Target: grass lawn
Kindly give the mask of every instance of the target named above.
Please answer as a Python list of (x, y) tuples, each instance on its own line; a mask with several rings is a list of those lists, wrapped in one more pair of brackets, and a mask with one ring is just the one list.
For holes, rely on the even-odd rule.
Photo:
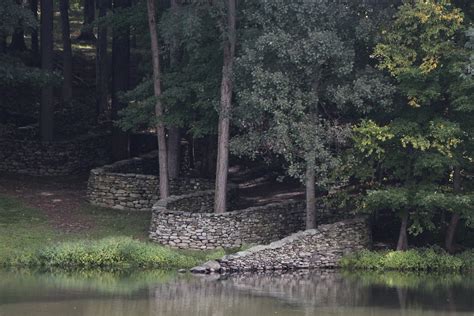
[(52, 226), (47, 217), (40, 211), (26, 206), (18, 200), (0, 195), (0, 265), (6, 266), (10, 265), (43, 266), (93, 268), (102, 267), (111, 268), (122, 267), (126, 265), (138, 266), (148, 268), (188, 267), (208, 259), (216, 258), (223, 255), (223, 251), (205, 252), (179, 251), (147, 242), (147, 232), (151, 214), (146, 212), (126, 212), (93, 207), (85, 204), (77, 211), (79, 216), (89, 222), (93, 223), (93, 228), (79, 232), (64, 232)]

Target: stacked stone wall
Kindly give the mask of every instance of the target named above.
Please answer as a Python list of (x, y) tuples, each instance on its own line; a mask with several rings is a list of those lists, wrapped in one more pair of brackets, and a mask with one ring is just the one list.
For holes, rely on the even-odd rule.
[(308, 230), (296, 233), (283, 239), (264, 246), (257, 246), (235, 254), (226, 256), (218, 261), (219, 265), (215, 267), (215, 271), (226, 272), (276, 270), (287, 270), (321, 268), (332, 268), (339, 267), (340, 260), (344, 256), (370, 247), (371, 243), (371, 234), (369, 222), (366, 217), (360, 217), (352, 219), (341, 221), (331, 224), (321, 225), (316, 229)]
[[(277, 240), (304, 229), (305, 225), (305, 205), (303, 201), (292, 200), (255, 207), (232, 211), (220, 214), (213, 213), (213, 205), (214, 191), (203, 191), (181, 196), (173, 196), (167, 199), (160, 200), (154, 205), (150, 230), (150, 239), (156, 242), (178, 248), (203, 249), (213, 249), (221, 247), (230, 248), (240, 247), (244, 244), (263, 244)], [(323, 205), (318, 205), (317, 223), (330, 223), (353, 216), (344, 210), (332, 211), (324, 208)]]
[(23, 174), (35, 176), (61, 176), (81, 173), (87, 171), (96, 166), (109, 162), (110, 144), (110, 136), (106, 135), (94, 135), (83, 137), (68, 141), (42, 143), (38, 141), (7, 139), (0, 139), (0, 172), (16, 174)]
[[(123, 210), (142, 211), (150, 211), (152, 207), (159, 199), (159, 184), (158, 167), (157, 152), (153, 152), (142, 156), (117, 162), (113, 164), (91, 170), (89, 178), (87, 191), (88, 199), (93, 205)], [(184, 177), (175, 179), (169, 181), (171, 195), (181, 195), (196, 191), (211, 189), (214, 185), (212, 180), (199, 178)]]

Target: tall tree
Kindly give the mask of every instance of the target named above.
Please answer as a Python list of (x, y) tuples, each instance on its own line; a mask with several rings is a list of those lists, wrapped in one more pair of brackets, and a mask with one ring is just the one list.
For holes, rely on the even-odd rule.
[(448, 0), (417, 0), (403, 3), (399, 9), (388, 29), (383, 32), (381, 40), (374, 50), (375, 57), (379, 59), (379, 68), (387, 70), (397, 82), (399, 90), (406, 99), (400, 106), (394, 117), (385, 117), (381, 126), (371, 121), (365, 121), (356, 130), (357, 139), (356, 144), (367, 156), (373, 158), (382, 179), (381, 187), (368, 193), (366, 204), (374, 209), (381, 208), (392, 209), (400, 215), (401, 223), (397, 249), (404, 250), (408, 247), (407, 237), (408, 231), (415, 235), (426, 229), (434, 229), (435, 225), (432, 220), (436, 210), (449, 210), (455, 214), (460, 212), (467, 217), (472, 213), (471, 198), (460, 193), (450, 182), (451, 170), (462, 164), (461, 161), (472, 156), (468, 149), (468, 143), (472, 141), (472, 118), (473, 108), (471, 100), (474, 89), (474, 82), (471, 77), (465, 75), (469, 58), (462, 39), (463, 27), (463, 13)]
[(95, 19), (95, 0), (83, 0), (83, 24), (80, 35), (79, 35), (77, 39), (83, 41), (91, 41), (95, 40), (95, 36), (93, 30), (93, 23)]
[[(120, 94), (128, 90), (130, 85), (130, 27), (128, 23), (124, 23), (119, 25), (115, 25), (113, 29), (112, 48), (112, 89), (111, 94), (112, 98), (111, 111), (111, 118), (116, 121), (119, 117), (117, 113), (126, 107), (126, 102), (120, 99)], [(113, 144), (112, 155), (115, 160), (126, 159), (129, 155), (129, 134), (114, 126), (112, 133), (112, 140)], [(113, 0), (113, 8), (115, 12), (131, 7), (131, 0)]]
[(160, 198), (163, 199), (169, 197), (168, 172), (168, 165), (166, 145), (166, 140), (165, 127), (163, 117), (164, 112), (161, 100), (161, 81), (160, 58), (160, 51), (158, 41), (157, 23), (155, 17), (156, 13), (154, 0), (147, 0), (148, 21), (150, 33), (153, 68), (153, 83), (156, 102), (155, 107), (157, 138), (158, 138), (159, 162), (159, 178)]
[[(179, 176), (180, 166), (180, 148), (181, 150), (180, 141), (181, 139), (180, 134), (180, 130), (179, 126), (172, 126), (172, 125), (168, 127), (168, 142), (167, 146), (168, 151), (167, 155), (168, 159), (168, 173), (170, 179), (174, 179)], [(178, 40), (175, 35), (171, 42), (170, 49), (170, 67), (178, 67), (179, 59), (179, 47)], [(171, 0), (171, 14), (177, 15), (177, 11), (179, 7), (179, 0)]]
[(238, 60), (239, 78), (238, 92), (239, 104), (235, 114), (242, 133), (233, 138), (232, 149), (237, 153), (252, 157), (263, 155), (282, 158), (289, 175), (300, 180), (306, 186), (306, 227), (310, 229), (316, 227), (316, 189), (327, 189), (332, 183), (332, 173), (340, 163), (341, 153), (336, 150), (343, 144), (349, 133), (348, 126), (344, 122), (344, 109), (350, 109), (354, 112), (358, 105), (363, 109), (376, 101), (382, 103), (391, 90), (384, 82), (379, 74), (365, 64), (354, 68), (356, 57), (355, 39), (363, 34), (355, 32), (363, 21), (345, 5), (334, 2), (297, 0), (292, 2), (280, 1), (248, 2), (250, 6), (246, 10), (248, 19), (242, 28), (247, 30), (242, 55)]
[[(12, 35), (11, 43), (9, 48), (12, 50), (22, 51), (26, 50), (25, 35), (24, 29), (21, 24), (24, 24), (20, 20), (20, 25), (16, 28), (15, 29)], [(22, 8), (24, 5), (23, 0), (17, 0), (17, 2)]]
[(96, 107), (98, 115), (102, 115), (106, 112), (108, 103), (108, 57), (107, 48), (108, 44), (107, 35), (107, 24), (102, 20), (107, 16), (107, 12), (109, 4), (109, 0), (97, 0), (99, 12), (98, 14), (99, 18), (98, 27), (98, 38), (96, 48)]
[[(54, 12), (53, 5), (53, 0), (41, 0), (41, 67), (44, 72), (52, 72), (53, 68), (53, 16)], [(52, 85), (47, 85), (42, 87), (41, 92), (40, 130), (41, 141), (48, 142), (53, 140), (54, 122), (54, 110), (53, 87)]]
[(63, 51), (62, 55), (63, 59), (63, 73), (62, 96), (62, 100), (64, 104), (69, 104), (72, 100), (72, 81), (73, 77), (72, 60), (72, 51), (70, 33), (69, 10), (69, 0), (60, 0), (59, 6), (60, 8), (61, 21), (62, 35)]
[(233, 71), (236, 42), (236, 0), (226, 0), (226, 22), (223, 29), (224, 41), (224, 54), (220, 95), (219, 117), (218, 126), (218, 148), (216, 169), (215, 202), (214, 208), (216, 213), (222, 213), (226, 211), (227, 207), (227, 187), (229, 159), (230, 118), (232, 107), (233, 83)]
[[(39, 56), (39, 39), (38, 32), (36, 28), (35, 27), (32, 31), (31, 36), (31, 49), (34, 56)], [(32, 12), (35, 19), (38, 19), (38, 0), (30, 0), (30, 9)]]

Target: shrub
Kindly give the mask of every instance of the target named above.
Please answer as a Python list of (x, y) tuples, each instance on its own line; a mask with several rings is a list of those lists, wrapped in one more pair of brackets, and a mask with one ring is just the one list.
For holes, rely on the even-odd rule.
[(365, 250), (353, 255), (344, 257), (341, 261), (342, 268), (361, 270), (389, 270), (412, 271), (456, 271), (472, 269), (474, 266), (474, 252), (470, 251), (459, 255), (450, 255), (440, 249), (434, 248), (429, 248), (425, 249), (414, 249), (406, 251), (384, 251), (376, 252)]
[(85, 240), (69, 242), (64, 242), (53, 246), (49, 246), (30, 253), (23, 253), (19, 252), (7, 260), (4, 260), (3, 265), (16, 266), (43, 267), (80, 268), (86, 269), (99, 268), (126, 268), (130, 267), (149, 268), (191, 267), (198, 264), (202, 261), (202, 257), (207, 257), (220, 256), (219, 252), (209, 254), (205, 253), (199, 256), (195, 256), (190, 253), (181, 252), (165, 247), (150, 243), (140, 241), (126, 237), (112, 237), (98, 240)]

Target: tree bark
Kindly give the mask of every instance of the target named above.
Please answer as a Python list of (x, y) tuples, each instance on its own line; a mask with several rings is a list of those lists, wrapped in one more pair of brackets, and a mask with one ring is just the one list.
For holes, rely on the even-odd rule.
[(168, 173), (170, 179), (175, 179), (179, 177), (180, 167), (180, 163), (181, 159), (180, 154), (181, 145), (180, 139), (181, 141), (180, 134), (180, 129), (177, 127), (169, 127), (168, 130), (168, 151), (167, 155), (168, 161)]
[(400, 228), (399, 237), (397, 245), (397, 250), (400, 251), (404, 251), (408, 249), (408, 240), (407, 236), (408, 220), (408, 211), (404, 212), (401, 218), (401, 224)]
[[(31, 34), (31, 49), (34, 57), (39, 56), (39, 40), (38, 33), (36, 29), (34, 29)], [(38, 19), (38, 0), (30, 0), (30, 9), (32, 12), (35, 18)], [(37, 63), (37, 59), (35, 57), (35, 59)]]
[[(39, 38), (38, 33), (36, 29), (35, 28), (32, 32), (31, 39), (31, 48), (34, 54), (35, 53), (39, 53)], [(29, 0), (30, 10), (32, 11), (33, 15), (37, 20), (38, 18), (38, 0)]]
[[(125, 28), (113, 28), (112, 51), (112, 92), (111, 90), (112, 99), (111, 116), (113, 120), (117, 120), (119, 118), (117, 113), (127, 105), (118, 98), (119, 92), (127, 91), (129, 88), (130, 76), (130, 30), (128, 26), (123, 27)], [(112, 138), (113, 146), (112, 155), (115, 160), (121, 160), (129, 157), (129, 135), (118, 127), (114, 127), (112, 131)], [(115, 0), (113, 4), (115, 9), (120, 8), (128, 8), (131, 4), (131, 0)]]
[[(168, 174), (170, 179), (175, 179), (179, 177), (180, 167), (180, 131), (179, 127), (175, 126), (170, 126), (168, 129), (168, 151), (167, 155), (168, 159)], [(175, 38), (172, 41), (170, 49), (170, 66), (172, 67), (176, 66), (179, 62), (178, 57), (179, 53), (179, 49), (178, 44)], [(174, 14), (178, 13), (176, 11), (179, 5), (178, 0), (171, 0), (171, 9)]]
[(159, 158), (160, 198), (163, 199), (169, 197), (168, 172), (168, 166), (166, 144), (166, 139), (164, 122), (162, 120), (164, 112), (160, 97), (161, 97), (161, 76), (158, 37), (157, 27), (155, 17), (155, 5), (154, 0), (147, 0), (148, 21), (150, 33), (153, 68), (154, 93), (156, 98), (155, 111), (157, 122), (156, 126), (158, 142)]
[(93, 31), (92, 25), (95, 19), (95, 0), (84, 0), (83, 3), (83, 11), (84, 19), (83, 24), (80, 35), (77, 39), (77, 40), (84, 41), (93, 41), (96, 39), (94, 34)]
[[(97, 115), (102, 115), (107, 112), (108, 96), (108, 67), (107, 44), (107, 25), (101, 21), (98, 26), (98, 39), (96, 49), (96, 103)], [(99, 18), (106, 18), (108, 5), (107, 0), (98, 0), (99, 12)]]
[[(41, 0), (41, 69), (50, 73), (53, 69), (53, 0)], [(42, 142), (49, 142), (53, 140), (54, 107), (53, 98), (53, 88), (51, 84), (49, 84), (42, 87), (41, 92), (40, 128), (40, 134)]]
[(222, 73), (221, 90), (218, 129), (218, 147), (216, 173), (215, 206), (215, 213), (222, 213), (226, 211), (227, 207), (227, 185), (229, 158), (229, 143), (230, 115), (232, 104), (233, 81), (232, 80), (236, 41), (236, 0), (227, 0), (227, 32), (224, 44), (224, 61)]
[[(20, 27), (15, 29), (12, 35), (12, 39), (9, 47), (11, 50), (20, 51), (25, 51), (27, 47), (26, 47), (23, 28)], [(22, 8), (24, 5), (23, 0), (17, 0), (17, 4), (21, 6)]]
[[(447, 230), (445, 240), (445, 249), (450, 253), (454, 253), (454, 239), (457, 227), (460, 220), (460, 215), (456, 212), (454, 212), (451, 218), (450, 223)], [(458, 195), (461, 191), (461, 175), (460, 166), (454, 167), (453, 184), (454, 193)]]
[(70, 34), (69, 11), (69, 0), (60, 0), (60, 5), (61, 25), (62, 31), (63, 53), (63, 75), (62, 96), (62, 100), (64, 104), (69, 104), (72, 100), (72, 75), (73, 77), (72, 68), (72, 51)]
[(24, 51), (26, 50), (26, 46), (24, 37), (24, 33), (23, 29), (17, 28), (19, 29), (15, 29), (14, 33), (12, 35), (12, 40), (9, 47), (11, 50), (20, 51)]
[(308, 166), (306, 172), (306, 185), (305, 183), (306, 189), (306, 229), (312, 229), (316, 228), (316, 203), (315, 180), (315, 174), (313, 166)]

